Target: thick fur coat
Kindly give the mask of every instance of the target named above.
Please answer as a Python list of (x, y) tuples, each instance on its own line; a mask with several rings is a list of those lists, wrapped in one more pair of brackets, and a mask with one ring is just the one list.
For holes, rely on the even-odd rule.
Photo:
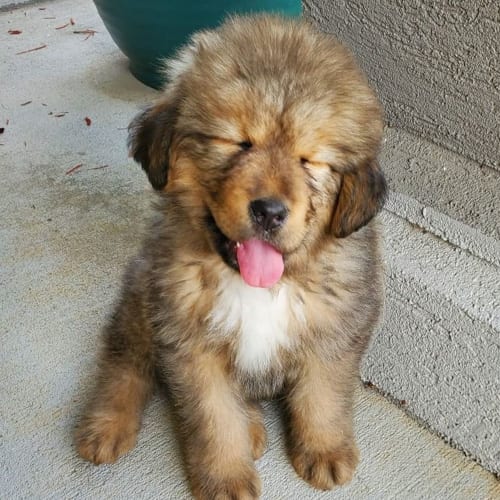
[[(359, 458), (352, 427), (353, 393), (358, 380), (360, 361), (379, 316), (383, 295), (378, 223), (372, 219), (383, 205), (386, 185), (376, 159), (383, 129), (379, 104), (348, 51), (329, 35), (319, 33), (307, 23), (266, 16), (231, 18), (216, 30), (197, 33), (168, 65), (168, 83), (158, 100), (130, 125), (130, 150), (159, 194), (157, 213), (140, 254), (131, 263), (125, 277), (120, 300), (107, 328), (95, 393), (77, 430), (78, 453), (95, 463), (113, 462), (135, 444), (141, 415), (158, 376), (168, 385), (177, 412), (187, 471), (194, 496), (201, 499), (251, 499), (259, 497), (260, 483), (253, 462), (264, 452), (266, 436), (258, 400), (279, 395), (284, 401), (291, 461), (297, 473), (314, 486), (325, 490), (350, 481)], [(265, 287), (251, 286), (245, 279), (240, 247), (250, 242), (284, 266), (277, 282)]]

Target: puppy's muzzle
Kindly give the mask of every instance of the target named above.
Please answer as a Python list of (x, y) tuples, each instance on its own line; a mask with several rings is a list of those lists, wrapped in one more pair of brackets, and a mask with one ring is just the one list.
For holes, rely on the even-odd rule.
[(288, 216), (289, 211), (285, 204), (276, 198), (262, 198), (251, 201), (249, 205), (249, 210), (250, 216), (256, 226), (268, 232), (277, 230), (283, 226)]

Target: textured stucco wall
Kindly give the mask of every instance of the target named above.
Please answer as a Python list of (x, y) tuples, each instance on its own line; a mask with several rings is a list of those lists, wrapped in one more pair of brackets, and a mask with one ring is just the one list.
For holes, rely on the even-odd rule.
[(410, 130), (448, 148), (492, 167), (500, 169), (500, 3), (496, 0), (378, 0), (303, 0), (305, 13), (313, 18), (323, 30), (333, 33), (355, 52), (383, 101), (389, 124)]
[(405, 401), (404, 406), (410, 413), (453, 444), (472, 456), (488, 469), (500, 475), (500, 373), (499, 369), (500, 351), (500, 297), (498, 293), (500, 274), (498, 267), (449, 244), (429, 233), (417, 230), (397, 215), (385, 210), (381, 217), (386, 228), (387, 292), (384, 323), (374, 339), (363, 366), (363, 378), (397, 400)]

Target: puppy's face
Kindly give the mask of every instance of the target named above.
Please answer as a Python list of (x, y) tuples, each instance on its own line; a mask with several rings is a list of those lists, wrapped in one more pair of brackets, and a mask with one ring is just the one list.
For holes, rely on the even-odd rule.
[(131, 150), (134, 158), (142, 164), (155, 188), (178, 196), (184, 203), (196, 229), (202, 219), (213, 247), (230, 266), (237, 268), (248, 263), (240, 254), (250, 255), (250, 268), (256, 253), (271, 262), (280, 255), (285, 259), (300, 249), (312, 247), (325, 236), (345, 237), (368, 222), (380, 208), (385, 192), (385, 183), (375, 159), (382, 132), (382, 123), (378, 103), (346, 50), (330, 37), (317, 32), (306, 24), (274, 18), (263, 17), (250, 19), (236, 18), (215, 31), (197, 34), (169, 65), (169, 83), (158, 103), (136, 119), (131, 126)]

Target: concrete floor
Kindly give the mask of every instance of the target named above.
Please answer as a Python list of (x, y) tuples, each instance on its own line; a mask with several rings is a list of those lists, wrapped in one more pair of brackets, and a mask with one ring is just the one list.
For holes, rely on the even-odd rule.
[[(100, 329), (115, 296), (123, 267), (138, 245), (153, 195), (140, 169), (127, 158), (125, 129), (132, 116), (156, 94), (136, 81), (127, 71), (127, 63), (105, 31), (91, 2), (62, 0), (0, 13), (0, 73), (2, 77), (0, 96), (0, 160), (1, 177), (0, 262), (1, 339), (0, 370), (0, 497), (8, 499), (35, 498), (148, 498), (189, 499), (189, 495), (167, 403), (158, 396), (148, 408), (137, 448), (114, 465), (96, 468), (78, 459), (70, 437), (91, 383)], [(298, 479), (286, 457), (277, 409), (273, 403), (265, 406), (270, 445), (258, 465), (263, 482), (265, 499), (337, 498), (342, 499), (500, 499), (500, 486), (496, 478), (420, 426), (372, 390), (360, 389), (356, 405), (356, 426), (363, 459), (352, 485), (329, 493), (317, 492)], [(96, 35), (86, 40), (73, 29), (97, 29)], [(76, 26), (55, 30), (73, 18)], [(48, 46), (37, 51), (17, 54), (43, 44)], [(14, 29), (23, 31), (20, 35), (7, 34)]]

